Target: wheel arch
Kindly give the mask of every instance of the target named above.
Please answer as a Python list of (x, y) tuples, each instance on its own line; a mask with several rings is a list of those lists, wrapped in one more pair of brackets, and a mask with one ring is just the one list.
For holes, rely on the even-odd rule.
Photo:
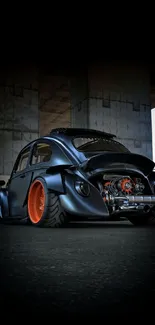
[(64, 194), (65, 192), (65, 186), (64, 177), (62, 173), (54, 173), (52, 174), (42, 174), (36, 177), (33, 181), (34, 181), (38, 178), (40, 178), (44, 180), (46, 184), (48, 190), (52, 190), (52, 191), (57, 193), (58, 194)]
[(38, 179), (43, 179), (45, 181), (47, 188), (47, 190), (50, 190), (57, 193), (58, 194), (65, 194), (65, 185), (64, 178), (63, 174), (59, 173), (49, 174), (44, 173), (44, 174), (37, 175), (34, 179), (33, 177), (32, 180), (28, 190), (27, 195), (25, 202), (26, 204), (28, 199), (28, 194), (31, 186), (34, 181)]

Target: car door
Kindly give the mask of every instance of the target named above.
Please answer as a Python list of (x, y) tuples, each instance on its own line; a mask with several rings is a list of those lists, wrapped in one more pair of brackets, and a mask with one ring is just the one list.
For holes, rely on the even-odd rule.
[(29, 163), (31, 150), (31, 146), (29, 146), (22, 150), (20, 154), (19, 154), (14, 167), (13, 170), (12, 174), (8, 183), (8, 196), (9, 204), (10, 216), (13, 217), (21, 216), (22, 217), (25, 212), (25, 207), (24, 205), (29, 186), (30, 186), (31, 181), (32, 177), (32, 172), (29, 168)]

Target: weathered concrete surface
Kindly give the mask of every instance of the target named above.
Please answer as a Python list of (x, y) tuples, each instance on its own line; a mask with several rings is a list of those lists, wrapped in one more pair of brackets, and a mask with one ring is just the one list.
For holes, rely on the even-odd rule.
[(72, 126), (79, 127), (88, 127), (113, 133), (117, 136), (118, 140), (128, 147), (131, 151), (145, 155), (152, 159), (152, 141), (151, 118), (150, 77), (148, 68), (145, 66), (123, 63), (122, 64), (117, 62), (112, 64), (97, 64), (91, 65), (88, 69), (87, 74), (79, 79), (75, 76), (75, 82), (71, 84), (71, 94), (73, 106), (71, 111), (72, 117)]
[(142, 154), (152, 158), (151, 108), (150, 101), (150, 78), (148, 70), (145, 66), (121, 64), (117, 64), (112, 65), (104, 64), (97, 64), (91, 65), (88, 69), (82, 68), (75, 75), (70, 76), (43, 74), (38, 75), (38, 71), (36, 67), (28, 67), (19, 69), (9, 70), (7, 75), (1, 73), (0, 80), (0, 175), (2, 175), (7, 179), (11, 171), (17, 155), (23, 146), (40, 135), (46, 135), (52, 128), (59, 127), (78, 127), (93, 128), (114, 133), (117, 135), (119, 141), (128, 147), (131, 151)]
[(45, 135), (49, 133), (53, 128), (64, 127), (69, 127), (71, 122), (70, 111), (70, 91), (68, 78), (64, 76), (59, 75), (59, 76), (46, 75), (40, 76), (39, 89), (39, 131), (40, 135)]
[(20, 150), (29, 142), (37, 137), (39, 133), (39, 126), (38, 103), (38, 89), (36, 69), (29, 70), (17, 71), (19, 70), (10, 71), (8, 75), (1, 76), (0, 83), (0, 174), (9, 176), (16, 158)]

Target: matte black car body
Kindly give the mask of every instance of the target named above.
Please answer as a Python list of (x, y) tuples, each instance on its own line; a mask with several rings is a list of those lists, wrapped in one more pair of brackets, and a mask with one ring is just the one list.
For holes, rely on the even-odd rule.
[[(66, 129), (55, 129), (48, 135), (31, 142), (21, 150), (16, 161), (9, 180), (5, 189), (1, 189), (0, 196), (2, 214), (2, 218), (14, 220), (18, 218), (22, 220), (28, 219), (27, 204), (29, 190), (31, 185), (37, 177), (41, 177), (44, 181), (48, 191), (55, 193), (59, 198), (63, 210), (73, 218), (86, 218), (96, 220), (106, 220), (110, 219), (115, 215), (122, 214), (129, 215), (129, 221), (133, 216), (141, 215), (147, 215), (154, 210), (155, 202), (155, 196), (154, 189), (155, 179), (153, 170), (155, 166), (154, 162), (146, 157), (132, 153), (126, 148), (120, 144), (120, 150), (109, 151), (81, 150), (87, 146), (82, 146), (78, 150), (72, 141), (76, 138), (82, 138), (103, 139), (110, 141), (117, 145), (114, 135), (94, 130), (86, 129), (74, 129), (70, 128)], [(37, 163), (32, 165), (31, 161), (35, 146), (40, 143), (45, 143), (50, 145), (52, 153), (51, 157), (48, 161)], [(19, 172), (17, 169), (21, 155), (27, 151), (29, 151), (27, 162), (25, 168)], [(134, 186), (134, 194), (129, 189)], [(106, 188), (104, 184), (108, 184)], [(95, 146), (95, 141), (92, 145)], [(131, 177), (131, 182), (128, 181)]]

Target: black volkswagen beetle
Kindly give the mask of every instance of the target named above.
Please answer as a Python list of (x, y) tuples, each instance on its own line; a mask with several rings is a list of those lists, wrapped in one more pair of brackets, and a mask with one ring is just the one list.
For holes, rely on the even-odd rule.
[(77, 219), (90, 220), (111, 220), (116, 216), (124, 216), (135, 225), (146, 225), (155, 208), (155, 178), (153, 170), (155, 165), (153, 161), (142, 155), (132, 153), (124, 146), (116, 140), (114, 135), (96, 130), (75, 128), (59, 128), (51, 131), (50, 135), (39, 138), (33, 141), (24, 147), (19, 154), (14, 166), (9, 180), (5, 188), (1, 188), (0, 192), (1, 212), (2, 219), (14, 221), (18, 219), (30, 221), (32, 225), (43, 227), (61, 227), (67, 224), (71, 220)]

